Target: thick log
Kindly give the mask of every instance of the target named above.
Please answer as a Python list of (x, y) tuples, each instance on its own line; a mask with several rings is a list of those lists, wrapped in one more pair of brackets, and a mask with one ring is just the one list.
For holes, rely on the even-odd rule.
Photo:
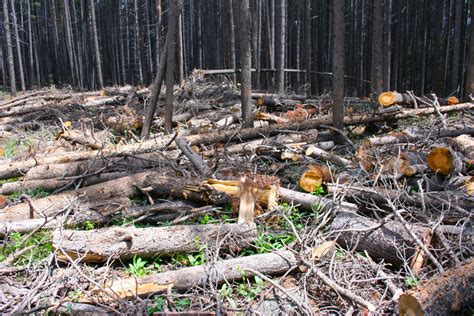
[(463, 311), (469, 314), (468, 309), (474, 305), (474, 260), (472, 259), (463, 265), (449, 270), (439, 275), (435, 275), (430, 279), (420, 284), (413, 290), (408, 291), (401, 295), (399, 300), (398, 311), (401, 316), (409, 315), (446, 315), (455, 313), (464, 314)]
[[(404, 261), (399, 256), (399, 250), (403, 248), (406, 259), (414, 255), (416, 243), (400, 222), (389, 220), (381, 228), (379, 223), (371, 219), (356, 214), (351, 212), (340, 212), (334, 219), (330, 227), (330, 231), (338, 237), (337, 242), (345, 247), (359, 251), (367, 251), (373, 257), (383, 259), (388, 262), (396, 264), (400, 264)], [(420, 238), (423, 234), (423, 228), (411, 224), (410, 228)]]
[(467, 159), (474, 160), (474, 138), (471, 136), (474, 135), (474, 131), (471, 135), (461, 135), (451, 140), (450, 143), (454, 148), (462, 153)]
[(74, 259), (80, 258), (84, 262), (106, 262), (109, 258), (127, 260), (135, 256), (146, 257), (154, 257), (158, 255), (167, 255), (178, 253), (197, 252), (204, 245), (209, 247), (216, 246), (223, 248), (235, 247), (236, 249), (249, 245), (258, 235), (255, 223), (247, 224), (199, 225), (192, 225), (161, 227), (138, 228), (132, 227), (115, 227), (84, 231), (66, 230), (58, 230), (53, 233), (53, 246), (58, 252), (57, 258), (62, 261), (69, 260), (63, 253)]
[(350, 165), (351, 161), (341, 157), (333, 153), (328, 152), (315, 146), (312, 146), (312, 145), (307, 148), (305, 152), (306, 156), (308, 156), (333, 163), (339, 166), (344, 168)]
[(412, 99), (410, 95), (405, 93), (399, 93), (395, 91), (388, 91), (380, 94), (378, 98), (378, 102), (383, 106), (385, 107), (397, 104), (406, 104), (410, 103)]
[[(128, 197), (140, 193), (136, 186), (142, 187), (147, 176), (157, 176), (156, 172), (151, 171), (132, 175), (122, 178), (67, 192), (58, 195), (54, 195), (39, 199), (34, 200), (34, 206), (36, 210), (34, 213), (34, 218), (38, 218), (54, 214), (65, 207), (69, 205), (72, 200), (85, 203), (92, 201), (102, 201), (116, 197)], [(0, 221), (16, 221), (26, 219), (30, 219), (30, 206), (25, 202), (8, 207), (0, 210)]]
[(298, 260), (292, 252), (288, 251), (279, 251), (279, 252), (256, 255), (208, 263), (201, 266), (190, 267), (151, 275), (140, 278), (135, 277), (115, 280), (105, 288), (105, 293), (99, 289), (93, 290), (91, 295), (104, 300), (109, 301), (117, 297), (124, 298), (133, 298), (137, 296), (145, 297), (151, 294), (162, 293), (172, 288), (178, 291), (183, 291), (188, 290), (196, 286), (202, 286), (209, 283), (218, 284), (242, 279), (243, 275), (242, 271), (247, 271), (245, 274), (247, 278), (254, 276), (254, 274), (246, 269), (257, 271), (265, 275), (282, 275), (297, 266)]

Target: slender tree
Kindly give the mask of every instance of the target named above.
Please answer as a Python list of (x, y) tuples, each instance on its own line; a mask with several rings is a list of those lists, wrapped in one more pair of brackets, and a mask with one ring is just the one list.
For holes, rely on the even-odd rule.
[(32, 24), (31, 11), (31, 7), (30, 0), (27, 0), (27, 5), (28, 25), (28, 40), (29, 58), (29, 62), (30, 74), (31, 78), (29, 82), (30, 82), (30, 88), (33, 82), (35, 82), (34, 65), (33, 47), (32, 32)]
[(344, 53), (344, 0), (333, 0), (333, 36), (333, 54), (332, 58), (333, 76), (333, 105), (332, 109), (333, 115), (333, 124), (337, 129), (343, 130), (344, 124), (344, 96), (345, 92), (344, 79), (345, 74), (344, 69), (345, 58)]
[(177, 26), (178, 24), (177, 37), (178, 58), (178, 82), (181, 86), (184, 82), (184, 64), (183, 33), (182, 20), (182, 16), (180, 15), (178, 19)]
[(243, 127), (253, 127), (253, 109), (251, 99), (251, 53), (250, 40), (251, 36), (250, 31), (250, 13), (249, 0), (239, 0), (239, 14), (240, 52), (241, 74), (241, 99), (242, 109)]
[(90, 11), (91, 11), (92, 30), (94, 45), (95, 60), (97, 75), (98, 84), (98, 88), (101, 89), (103, 88), (103, 77), (101, 63), (101, 58), (98, 38), (95, 11), (94, 0), (89, 0)]
[(372, 54), (372, 91), (376, 93), (377, 95), (381, 93), (383, 89), (383, 47), (382, 43), (383, 39), (383, 0), (374, 0), (373, 5), (373, 13)]
[(10, 92), (13, 97), (15, 97), (17, 93), (16, 84), (14, 65), (14, 59), (13, 55), (12, 42), (10, 28), (9, 16), (8, 5), (6, 0), (3, 1), (4, 24), (6, 40), (7, 55), (8, 65), (10, 80)]
[(467, 70), (465, 94), (466, 98), (470, 95), (474, 93), (474, 22), (474, 1), (471, 1), (471, 15), (470, 34), (468, 64)]
[[(229, 61), (229, 66), (231, 69), (235, 69), (236, 67), (235, 42), (235, 34), (233, 4), (233, 0), (228, 0), (227, 5), (226, 3), (227, 16), (227, 20), (229, 32), (228, 37), (229, 35), (229, 54), (230, 52)], [(234, 72), (232, 75), (232, 79), (235, 84), (236, 82), (236, 75)]]
[[(461, 37), (462, 20), (462, 16), (463, 0), (456, 0), (455, 17), (454, 40), (453, 47), (452, 70), (452, 75), (451, 80), (452, 84), (451, 87), (452, 91), (457, 91), (459, 96), (461, 92), (461, 86), (459, 81), (460, 65)], [(471, 23), (473, 22), (471, 19)]]
[(168, 24), (167, 44), (168, 46), (167, 52), (166, 79), (165, 123), (164, 124), (165, 133), (170, 134), (172, 131), (173, 105), (174, 70), (175, 68), (175, 61), (176, 33), (178, 18), (180, 14), (182, 6), (182, 0), (177, 0), (175, 1), (170, 1)]
[(284, 70), (285, 61), (286, 31), (286, 0), (275, 0), (275, 55), (276, 77), (276, 91), (279, 93), (283, 93), (285, 88), (284, 82), (285, 77)]
[(14, 35), (15, 33), (16, 46), (18, 66), (18, 71), (20, 75), (20, 78), (21, 90), (24, 91), (26, 90), (25, 77), (24, 75), (23, 60), (21, 51), (20, 38), (18, 30), (18, 26), (15, 8), (15, 5), (14, 0), (11, 0), (12, 19), (13, 25)]
[(311, 94), (312, 88), (311, 90), (312, 85), (311, 62), (312, 49), (311, 40), (311, 21), (312, 23), (311, 14), (311, 0), (305, 0), (304, 5), (305, 5), (304, 14), (304, 54), (305, 81), (305, 85), (309, 85), (308, 93), (309, 91)]

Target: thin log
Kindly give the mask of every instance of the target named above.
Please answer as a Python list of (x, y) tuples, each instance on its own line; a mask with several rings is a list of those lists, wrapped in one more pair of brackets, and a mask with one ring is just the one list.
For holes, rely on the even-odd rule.
[[(201, 266), (190, 267), (151, 275), (139, 278), (132, 278), (120, 279), (113, 281), (110, 285), (105, 288), (105, 293), (100, 289), (96, 289), (92, 291), (91, 295), (104, 300), (109, 300), (113, 297), (126, 298), (133, 298), (137, 296), (145, 297), (151, 294), (161, 293), (166, 291), (171, 288), (178, 291), (183, 291), (188, 290), (196, 286), (202, 286), (209, 283), (218, 284), (235, 281), (243, 278), (242, 270), (251, 269), (266, 275), (282, 275), (297, 266), (298, 261), (292, 252), (288, 251), (279, 251), (279, 252), (256, 255), (208, 263)], [(255, 275), (249, 270), (246, 274), (247, 279)]]
[(203, 245), (208, 247), (217, 246), (224, 248), (234, 247), (237, 249), (248, 245), (255, 240), (258, 234), (255, 224), (232, 224), (210, 225), (194, 225), (140, 228), (130, 227), (113, 227), (87, 231), (65, 230), (58, 230), (53, 233), (53, 246), (58, 252), (57, 259), (66, 262), (68, 257), (61, 253), (65, 252), (73, 259), (81, 258), (81, 262), (104, 262), (110, 259), (118, 259), (127, 260), (135, 256), (146, 257), (153, 257), (159, 255), (168, 255), (176, 253), (198, 252)]
[(181, 151), (190, 161), (193, 165), (199, 172), (201, 175), (205, 175), (209, 173), (210, 170), (203, 160), (201, 156), (202, 155), (197, 154), (194, 152), (192, 150), (183, 138), (179, 137), (175, 139), (175, 142), (177, 146)]
[(473, 289), (474, 279), (474, 260), (472, 259), (463, 265), (446, 271), (440, 275), (436, 275), (430, 279), (418, 285), (416, 289), (408, 291), (401, 295), (399, 300), (398, 311), (401, 316), (409, 315), (445, 315), (455, 313), (462, 313), (474, 305), (474, 293)]
[(308, 156), (333, 163), (344, 168), (350, 165), (351, 161), (341, 157), (333, 153), (328, 152), (315, 146), (308, 146), (308, 147), (305, 152), (306, 156)]
[[(331, 116), (325, 116), (318, 118), (304, 121), (300, 123), (294, 122), (278, 125), (272, 125), (254, 128), (248, 128), (240, 130), (230, 130), (194, 135), (186, 136), (186, 140), (192, 145), (220, 143), (225, 143), (229, 141), (242, 141), (262, 137), (263, 135), (268, 136), (275, 135), (288, 130), (299, 130), (299, 131), (318, 128), (321, 125), (332, 125), (332, 120)], [(413, 117), (430, 115), (435, 113), (434, 108), (427, 108), (425, 109), (403, 109), (402, 112), (394, 114), (366, 114), (362, 115), (346, 116), (344, 119), (344, 125), (352, 125), (365, 124), (384, 121), (388, 119), (393, 120), (403, 119)], [(442, 107), (440, 110), (441, 114), (455, 111), (461, 111), (474, 109), (474, 103), (464, 103), (464, 104)]]

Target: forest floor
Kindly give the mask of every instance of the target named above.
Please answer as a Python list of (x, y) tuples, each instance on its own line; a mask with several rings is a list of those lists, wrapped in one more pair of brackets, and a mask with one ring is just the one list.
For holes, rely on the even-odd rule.
[[(1, 313), (67, 312), (128, 313), (199, 312), (203, 315), (224, 314), (258, 314), (379, 313), (405, 312), (413, 308), (413, 297), (425, 312), (472, 308), (472, 294), (462, 281), (473, 279), (474, 138), (473, 103), (440, 105), (431, 98), (418, 98), (417, 105), (394, 105), (383, 109), (366, 99), (346, 98), (346, 130), (342, 132), (330, 127), (331, 96), (269, 95), (255, 94), (255, 129), (241, 129), (239, 90), (225, 78), (206, 80), (196, 72), (175, 90), (174, 134), (164, 135), (161, 99), (149, 141), (139, 140), (149, 89), (141, 87), (114, 87), (87, 93), (55, 88), (27, 92), (0, 102), (0, 281), (0, 309)], [(431, 292), (426, 299), (425, 287), (444, 289)], [(451, 306), (439, 307), (449, 299)]]

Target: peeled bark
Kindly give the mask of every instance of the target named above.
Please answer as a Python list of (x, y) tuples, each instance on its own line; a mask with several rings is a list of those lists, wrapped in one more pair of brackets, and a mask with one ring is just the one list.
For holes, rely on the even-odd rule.
[(246, 246), (256, 239), (257, 235), (256, 224), (251, 224), (193, 225), (143, 228), (127, 227), (115, 227), (84, 231), (69, 230), (55, 231), (53, 235), (53, 247), (59, 251), (57, 258), (62, 261), (66, 261), (67, 257), (62, 253), (65, 252), (73, 259), (81, 258), (81, 262), (104, 262), (111, 258), (124, 260), (131, 259), (135, 256), (149, 258), (161, 255), (168, 255), (181, 252), (198, 252), (203, 245), (210, 247), (217, 246), (224, 248), (234, 247), (238, 248)]
[[(134, 277), (130, 278), (115, 280), (105, 288), (105, 294), (99, 289), (93, 291), (93, 296), (108, 301), (116, 297), (125, 298), (133, 298), (137, 296), (146, 297), (153, 293), (154, 294), (166, 291), (171, 288), (180, 291), (188, 290), (196, 286), (202, 286), (210, 282), (219, 284), (225, 282), (231, 282), (237, 280), (242, 279), (244, 269), (252, 269), (266, 275), (280, 275), (286, 273), (297, 265), (298, 261), (292, 252), (288, 251), (279, 251), (279, 252), (256, 255), (208, 263), (204, 265), (185, 268), (178, 270), (155, 274), (139, 278)], [(244, 274), (248, 277), (255, 276), (250, 270)]]
[(446, 315), (454, 313), (458, 313), (467, 312), (474, 303), (474, 293), (473, 289), (474, 279), (474, 260), (471, 259), (463, 265), (447, 271), (440, 275), (436, 275), (429, 280), (418, 285), (414, 290), (410, 290), (401, 295), (399, 300), (398, 311), (401, 316), (409, 315)]

